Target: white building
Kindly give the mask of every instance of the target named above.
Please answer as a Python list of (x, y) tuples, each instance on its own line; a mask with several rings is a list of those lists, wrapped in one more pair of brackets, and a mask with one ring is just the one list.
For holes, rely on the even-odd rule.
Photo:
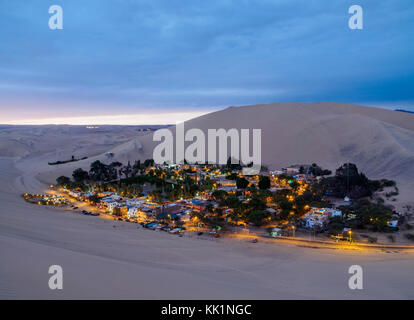
[(140, 208), (133, 206), (128, 206), (128, 217), (131, 218), (136, 218), (139, 214), (138, 215), (139, 209)]
[(76, 191), (70, 190), (69, 193), (70, 196), (77, 199), (81, 197), (82, 193), (78, 191)]
[(119, 203), (115, 201), (112, 201), (107, 203), (107, 207), (110, 212), (112, 212), (115, 207), (120, 207), (120, 204)]
[(135, 198), (133, 199), (127, 199), (126, 201), (126, 205), (131, 206), (141, 207), (146, 203), (146, 199), (144, 198)]
[(397, 228), (398, 226), (398, 220), (391, 220), (390, 222), (389, 220), (388, 226), (390, 227)]

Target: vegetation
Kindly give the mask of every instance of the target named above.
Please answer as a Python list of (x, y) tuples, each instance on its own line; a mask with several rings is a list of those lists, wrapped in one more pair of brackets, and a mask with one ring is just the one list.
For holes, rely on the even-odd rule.
[(49, 165), (56, 165), (63, 164), (67, 163), (74, 162), (87, 159), (87, 157), (82, 157), (84, 158), (77, 159), (72, 155), (71, 159), (67, 160), (52, 162), (48, 162)]
[(374, 192), (381, 190), (385, 187), (391, 186), (395, 186), (395, 182), (390, 180), (382, 179), (384, 180), (369, 180), (364, 174), (359, 172), (356, 165), (351, 163), (346, 163), (336, 170), (335, 176), (323, 178), (318, 186), (320, 190), (323, 194), (338, 197), (343, 197), (347, 196), (353, 199), (359, 199), (365, 197), (371, 197)]

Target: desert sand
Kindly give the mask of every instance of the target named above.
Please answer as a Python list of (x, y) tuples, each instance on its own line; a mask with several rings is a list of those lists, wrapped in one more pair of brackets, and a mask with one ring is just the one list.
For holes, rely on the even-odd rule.
[[(62, 298), (67, 299), (98, 298), (119, 299), (338, 299), (414, 299), (413, 254), (398, 252), (343, 251), (327, 249), (315, 249), (289, 244), (250, 243), (244, 240), (226, 239), (200, 240), (137, 228), (135, 224), (116, 222), (28, 204), (19, 195), (24, 192), (41, 192), (61, 174), (69, 175), (77, 167), (88, 168), (91, 161), (98, 160), (109, 161), (104, 154), (108, 151), (114, 152), (114, 159), (123, 162), (151, 158), (153, 144), (151, 134), (138, 137), (132, 128), (108, 127), (96, 132), (77, 127), (63, 126), (9, 127), (0, 127), (0, 254), (0, 299)], [(350, 105), (322, 103), (312, 104), (293, 103), (231, 108), (209, 114), (186, 122), (186, 128), (262, 128), (263, 162), (272, 169), (297, 163), (317, 163), (332, 170), (346, 161), (355, 162), (369, 177), (395, 179), (400, 187), (399, 205), (413, 202), (414, 160), (414, 116), (405, 113)], [(362, 265), (364, 272), (364, 290), (350, 290), (348, 286), (348, 267), (354, 264)], [(62, 265), (64, 275), (64, 290), (50, 290), (48, 286), (48, 267), (54, 264)], [(72, 155), (77, 157), (88, 156), (86, 160), (50, 167), (46, 162), (67, 159)]]

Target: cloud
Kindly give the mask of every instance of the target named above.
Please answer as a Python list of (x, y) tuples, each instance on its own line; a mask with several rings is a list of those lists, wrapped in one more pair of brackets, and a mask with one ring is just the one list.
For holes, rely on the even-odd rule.
[[(0, 111), (5, 111), (13, 100), (25, 99), (24, 111), (38, 110), (38, 106), (43, 104), (48, 113), (58, 116), (60, 112), (85, 113), (84, 106), (88, 104), (91, 113), (111, 113), (115, 107), (119, 113), (142, 112), (150, 108), (156, 112), (163, 110), (204, 109), (208, 106), (238, 105), (284, 101), (308, 101), (377, 102), (381, 105), (390, 105), (394, 102), (403, 100), (406, 108), (414, 108), (413, 80), (414, 68), (413, 52), (414, 22), (414, 4), (411, 0), (383, 1), (365, 0), (362, 6), (364, 10), (364, 31), (351, 31), (348, 27), (348, 7), (354, 3), (350, 0), (324, 1), (294, 0), (236, 0), (220, 0), (202, 1), (198, 0), (140, 1), (118, 0), (102, 2), (97, 0), (42, 1), (9, 1), (0, 3), (0, 29), (8, 31), (0, 33), (1, 48), (0, 57)], [(64, 30), (48, 30), (48, 7), (53, 4), (62, 4), (64, 16)], [(56, 103), (65, 110), (56, 111)]]

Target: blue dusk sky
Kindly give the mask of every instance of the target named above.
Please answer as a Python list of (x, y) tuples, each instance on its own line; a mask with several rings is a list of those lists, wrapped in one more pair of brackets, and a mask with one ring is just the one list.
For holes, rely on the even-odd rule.
[[(120, 123), (139, 124), (170, 123), (229, 106), (292, 101), (310, 102), (321, 101), (335, 101), (390, 108), (402, 108), (414, 111), (414, 0), (408, 0), (187, 0), (35, 0), (0, 0), (0, 123)], [(363, 30), (351, 30), (348, 26), (348, 8), (355, 3), (363, 8)], [(51, 30), (48, 25), (50, 5), (60, 5), (63, 9), (63, 30)]]

